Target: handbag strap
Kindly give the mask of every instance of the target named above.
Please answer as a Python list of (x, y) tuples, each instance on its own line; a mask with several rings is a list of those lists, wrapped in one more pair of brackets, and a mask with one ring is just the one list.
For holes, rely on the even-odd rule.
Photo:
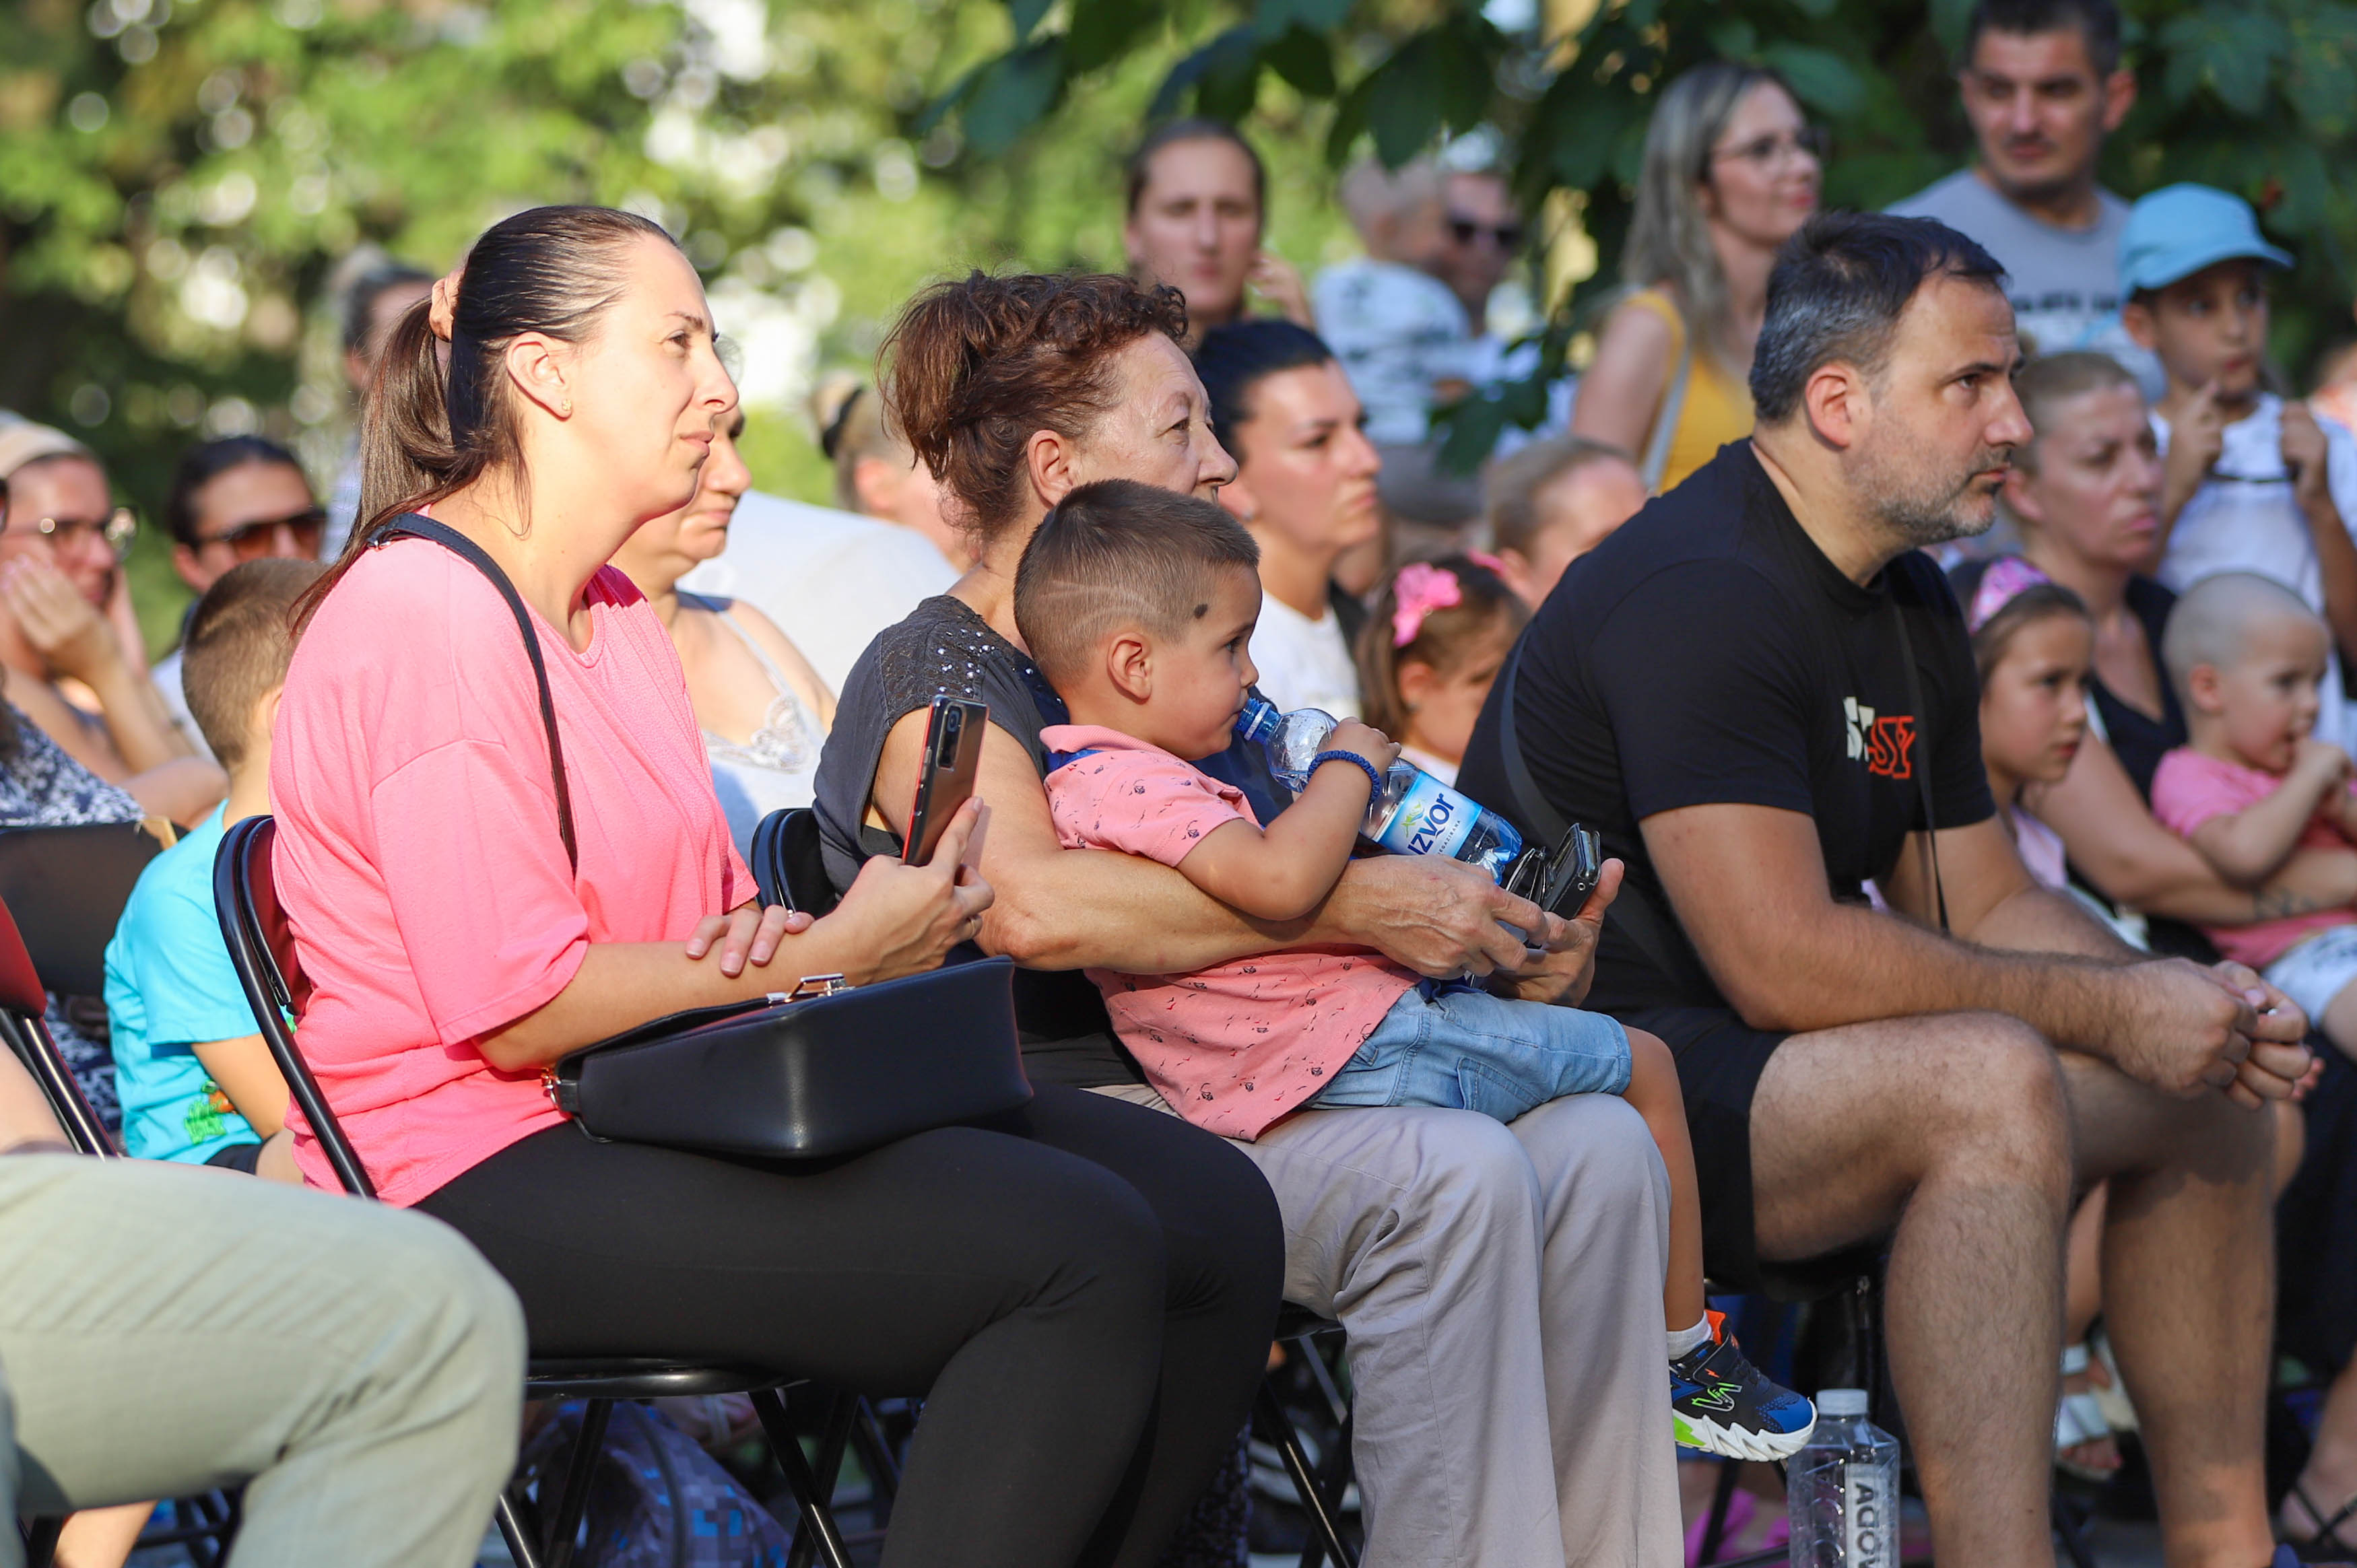
[(1941, 931), (1953, 935), (1939, 865), (1936, 841), (1936, 822), (1932, 797), (1922, 762), (1926, 753), (1924, 736), (1928, 718), (1920, 678), (1904, 613), (1900, 609), (1895, 590), (1889, 597), (1889, 607), (1898, 638), (1917, 737), (1909, 748), (1909, 768), (1917, 781), (1924, 827), (1922, 838), (1923, 856), (1934, 896)]
[(531, 615), (511, 580), (489, 553), (450, 526), (418, 513), (407, 513), (396, 519), (371, 542), (376, 546), (402, 537), (417, 538), (437, 543), (470, 564), (488, 579), (506, 601), (521, 634), (534, 674), (554, 790), (558, 831), (573, 871), (578, 872), (577, 844), (559, 732), (543, 650)]
[[(1535, 782), (1521, 746), (1515, 709), (1520, 664), (1529, 632), (1528, 623), (1502, 666), (1500, 718), (1500, 747), (1516, 821), (1535, 828), (1544, 843), (1561, 843), (1571, 825)], [(1679, 946), (1673, 941), (1648, 892), (1627, 880), (1605, 917), (1619, 926), (1664, 977), (1692, 979), (1699, 964), (1698, 955), (1691, 965), (1679, 960)], [(1704, 974), (1704, 994), (1715, 988)]]

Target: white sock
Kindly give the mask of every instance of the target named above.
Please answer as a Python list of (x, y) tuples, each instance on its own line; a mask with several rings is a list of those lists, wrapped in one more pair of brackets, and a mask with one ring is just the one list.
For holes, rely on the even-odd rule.
[(1681, 1331), (1669, 1331), (1666, 1336), (1669, 1359), (1674, 1361), (1691, 1353), (1711, 1337), (1707, 1313), (1690, 1328)]

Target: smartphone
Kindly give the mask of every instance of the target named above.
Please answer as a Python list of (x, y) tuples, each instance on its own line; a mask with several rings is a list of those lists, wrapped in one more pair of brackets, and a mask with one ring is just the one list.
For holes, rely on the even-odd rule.
[(904, 864), (920, 866), (928, 864), (947, 824), (973, 793), (988, 714), (987, 704), (937, 695), (931, 704), (913, 804), (909, 814)]
[(1601, 863), (1600, 838), (1594, 831), (1583, 825), (1573, 824), (1550, 863), (1548, 879), (1539, 901), (1543, 908), (1566, 919), (1576, 916), (1593, 892), (1600, 876)]

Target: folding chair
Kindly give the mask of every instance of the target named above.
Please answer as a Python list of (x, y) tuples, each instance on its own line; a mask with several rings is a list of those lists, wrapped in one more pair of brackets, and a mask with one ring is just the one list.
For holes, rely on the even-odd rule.
[[(38, 989), (64, 995), (99, 996), (104, 988), (104, 952), (138, 875), (162, 845), (136, 823), (0, 829), (0, 905), (38, 915), (11, 945), (25, 953)], [(24, 1015), (0, 1022), (10, 1047), (36, 1079), (76, 1149), (109, 1156), (117, 1152), (43, 1022), (46, 1002), (38, 998)]]
[[(72, 1145), (81, 1153), (104, 1158), (118, 1154), (46, 1025), (48, 978), (41, 972), (9, 911), (9, 899), (0, 895), (0, 1036), (37, 1083)], [(0, 840), (14, 836), (0, 832)]]
[[(1315, 1466), (1277, 1390), (1265, 1380), (1257, 1395), (1252, 1420), (1258, 1435), (1276, 1447), (1312, 1525), (1300, 1559), (1300, 1568), (1318, 1568), (1329, 1553), (1339, 1568), (1356, 1568), (1357, 1559), (1342, 1534), (1340, 1501), (1349, 1485), (1351, 1421), (1348, 1402), (1328, 1373), (1312, 1340), (1342, 1333), (1340, 1326), (1292, 1304), (1284, 1305), (1276, 1338), (1295, 1345), (1315, 1365), (1322, 1393), (1331, 1406), (1340, 1439), (1329, 1447), (1325, 1466)], [(824, 916), (839, 900), (823, 866), (818, 824), (809, 808), (773, 811), (758, 822), (748, 858), (763, 902)]]
[[(588, 1501), (588, 1488), (615, 1401), (743, 1392), (750, 1397), (801, 1513), (797, 1554), (808, 1537), (826, 1568), (849, 1568), (846, 1546), (791, 1423), (782, 1391), (807, 1380), (757, 1369), (707, 1364), (677, 1358), (533, 1359), (527, 1364), (526, 1399), (587, 1401), (581, 1430), (552, 1508), (540, 1507), (516, 1485), (504, 1491), (495, 1506), (495, 1520), (519, 1568), (567, 1568)], [(288, 921), (276, 897), (272, 865), (274, 820), (264, 814), (244, 820), (230, 828), (216, 860), (214, 884), (217, 910), (232, 962), (260, 1030), (328, 1163), (350, 1195), (373, 1200), (376, 1187), (321, 1092), (296, 1044), (287, 1015), (299, 1013), (311, 993), (297, 959)], [(835, 1428), (849, 1422), (832, 1416), (821, 1450), (842, 1454)]]

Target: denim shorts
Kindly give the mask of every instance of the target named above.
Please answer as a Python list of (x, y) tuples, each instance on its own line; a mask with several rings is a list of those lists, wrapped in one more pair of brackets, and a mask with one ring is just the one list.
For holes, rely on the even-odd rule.
[(1574, 1093), (1625, 1093), (1631, 1071), (1629, 1040), (1621, 1026), (1609, 1015), (1544, 1004), (1501, 999), (1461, 982), (1426, 982), (1405, 993), (1350, 1060), (1310, 1103), (1321, 1107), (1416, 1106), (1471, 1110), (1508, 1122), (1545, 1101)]
[(2307, 1013), (2311, 1029), (2321, 1029), (2325, 1011), (2336, 994), (2357, 978), (2357, 924), (2346, 924), (2324, 929), (2298, 942), (2266, 967), (2263, 976), (2292, 999)]

